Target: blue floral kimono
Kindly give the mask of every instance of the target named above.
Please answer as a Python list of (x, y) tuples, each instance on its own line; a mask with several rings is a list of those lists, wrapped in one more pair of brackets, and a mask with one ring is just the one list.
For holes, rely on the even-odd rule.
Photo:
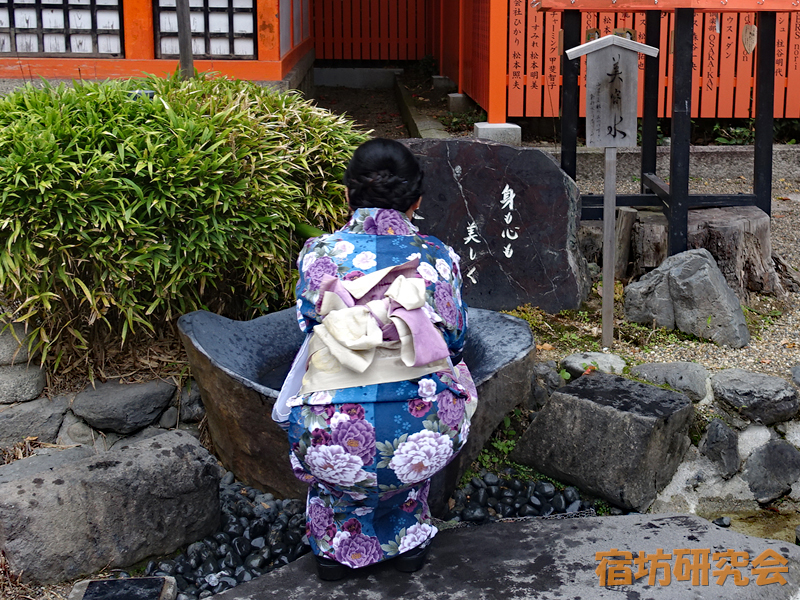
[[(291, 459), (297, 478), (310, 484), (307, 507), (307, 533), (314, 553), (356, 568), (376, 563), (425, 544), (438, 532), (432, 524), (427, 499), (431, 477), (454, 457), (465, 442), (478, 397), (469, 371), (460, 358), (467, 326), (466, 307), (461, 298), (461, 276), (456, 253), (437, 238), (421, 235), (404, 214), (391, 209), (358, 209), (346, 226), (337, 232), (307, 241), (298, 259), (297, 314), (302, 329), (329, 344), (311, 345), (307, 376), (317, 369), (316, 388), (302, 390), (288, 400)], [(360, 279), (381, 281), (364, 292)], [(334, 389), (324, 389), (325, 381), (336, 382)]]

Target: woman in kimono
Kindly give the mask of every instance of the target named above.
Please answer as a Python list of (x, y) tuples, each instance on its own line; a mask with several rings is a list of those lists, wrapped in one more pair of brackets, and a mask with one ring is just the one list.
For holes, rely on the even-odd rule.
[(421, 568), (437, 527), (432, 525), (427, 500), (431, 477), (453, 459), (465, 442), (478, 399), (471, 376), (461, 357), (467, 326), (467, 311), (461, 297), (461, 278), (458, 255), (440, 240), (419, 234), (411, 220), (421, 201), (422, 172), (416, 159), (406, 147), (394, 140), (372, 139), (357, 149), (343, 178), (353, 216), (341, 230), (307, 241), (297, 260), (300, 276), (296, 291), (299, 325), (309, 335), (292, 371), (301, 368), (302, 384), (277, 412), (288, 432), (295, 476), (308, 483), (307, 532), (322, 580), (340, 579), (347, 571), (393, 558), (398, 570), (412, 572)]

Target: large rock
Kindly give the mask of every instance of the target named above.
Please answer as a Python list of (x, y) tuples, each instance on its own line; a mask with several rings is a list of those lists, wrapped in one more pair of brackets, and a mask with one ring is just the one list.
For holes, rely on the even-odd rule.
[(696, 363), (684, 362), (673, 362), (669, 363), (647, 363), (635, 366), (631, 369), (630, 374), (657, 385), (666, 385), (679, 392), (686, 394), (692, 401), (697, 402), (704, 399), (707, 393), (708, 372), (704, 367)]
[(581, 377), (553, 394), (526, 431), (511, 456), (512, 460), (532, 466), (544, 474), (599, 496), (620, 507), (642, 511), (648, 508), (658, 493), (670, 480), (690, 443), (687, 433), (693, 412), (692, 403), (685, 395), (603, 373), (593, 373)]
[(23, 364), (27, 362), (29, 355), (25, 323), (14, 323), (7, 327), (3, 327), (0, 323), (0, 365)]
[(62, 449), (39, 449), (35, 455), (0, 466), (0, 486), (22, 480), (29, 479), (35, 475), (41, 473), (52, 474), (85, 458), (94, 457), (95, 453), (91, 447), (78, 445)]
[(722, 477), (728, 479), (738, 472), (740, 464), (740, 457), (738, 447), (738, 435), (720, 419), (714, 419), (708, 426), (706, 432), (699, 445), (699, 452), (706, 456), (716, 464)]
[(618, 374), (622, 374), (626, 365), (626, 361), (619, 356), (614, 354), (598, 352), (583, 352), (569, 355), (562, 360), (561, 367), (567, 371), (573, 380), (579, 377), (585, 372), (595, 370), (605, 373)]
[(51, 443), (55, 442), (64, 416), (69, 407), (69, 398), (65, 396), (59, 396), (51, 399), (45, 397), (8, 407), (0, 411), (0, 447), (9, 447), (29, 436), (37, 437), (39, 442)]
[(468, 139), (450, 140), (419, 139), (404, 142), (419, 159), (425, 172), (418, 224), (423, 233), (438, 237), (453, 247), (460, 257), (464, 283), (463, 295), (470, 306), (494, 310), (512, 309), (522, 304), (531, 303), (551, 313), (579, 307), (588, 294), (589, 284), (587, 264), (579, 249), (580, 196), (576, 185), (545, 152), (532, 148), (523, 148)]
[(153, 423), (170, 403), (175, 393), (175, 386), (160, 380), (156, 380), (139, 384), (122, 384), (116, 381), (95, 384), (95, 389), (89, 388), (77, 395), (73, 402), (72, 410), (75, 415), (84, 419), (90, 426), (103, 431), (109, 431), (125, 435), (143, 428)]
[(749, 419), (767, 426), (791, 419), (798, 413), (800, 406), (796, 389), (789, 383), (781, 378), (734, 368), (724, 370), (713, 375), (711, 379), (712, 387), (716, 399), (724, 402)]
[(551, 394), (566, 383), (561, 376), (555, 361), (548, 361), (546, 362), (537, 362), (534, 366), (534, 375), (531, 381), (531, 394), (528, 402), (526, 406), (529, 410), (539, 410), (548, 401)]
[[(203, 311), (194, 312), (179, 318), (179, 330), (207, 412), (209, 430), (217, 455), (224, 466), (235, 474), (238, 480), (281, 497), (304, 497), (307, 487), (293, 476), (288, 458), (289, 448), (286, 433), (271, 420), (272, 407), (303, 337), (297, 326), (295, 309), (291, 308), (247, 322), (237, 322)], [(479, 402), (471, 423), (469, 439), (458, 456), (433, 482), (429, 499), (433, 512), (443, 512), (444, 504), (466, 468), (476, 458), (484, 444), (506, 413), (519, 403), (526, 401), (531, 389), (535, 345), (529, 326), (520, 319), (480, 309), (469, 309), (470, 326), (463, 358), (470, 368), (477, 387)]]
[(624, 305), (625, 317), (629, 321), (684, 331), (719, 344), (739, 348), (748, 344), (750, 337), (739, 300), (729, 286), (710, 253), (704, 249), (695, 249), (674, 255), (665, 260), (660, 266), (626, 288)]
[[(312, 598), (343, 600), (367, 597), (371, 600), (531, 599), (542, 600), (673, 600), (677, 598), (713, 600), (794, 600), (800, 593), (800, 548), (791, 543), (752, 537), (716, 526), (700, 517), (680, 514), (638, 515), (495, 523), (479, 527), (457, 528), (439, 532), (431, 547), (428, 564), (414, 574), (399, 573), (390, 562), (355, 570), (334, 585), (317, 579), (313, 556), (307, 555), (282, 568), (214, 596), (214, 600), (305, 600)], [(749, 566), (767, 551), (775, 553), (788, 569), (779, 575), (786, 584), (759, 585)], [(714, 559), (712, 554), (729, 549), (747, 554), (742, 557), (747, 566), (731, 568), (730, 563)], [(631, 575), (629, 585), (601, 585), (601, 574), (607, 575), (615, 562), (620, 576)], [(634, 562), (642, 551), (648, 559), (661, 552), (664, 565), (654, 570), (654, 562), (644, 561), (640, 577), (633, 577), (640, 570)], [(749, 585), (734, 585), (733, 574), (723, 577), (728, 569), (744, 577)], [(683, 567), (676, 551), (684, 548)], [(669, 574), (669, 583), (657, 583)], [(699, 578), (695, 583), (691, 579), (692, 573)]]
[(792, 484), (800, 480), (800, 451), (784, 440), (774, 440), (759, 448), (747, 459), (741, 476), (748, 484), (758, 502), (764, 504), (776, 499), (786, 494), (791, 490)]
[(190, 435), (180, 432), (168, 432), (155, 439), (120, 447), (102, 455), (74, 460), (69, 464), (43, 470), (39, 464), (26, 473), (21, 460), (11, 464), (18, 471), (10, 482), (2, 474), (7, 467), (0, 467), (0, 546), (13, 573), (22, 573), (25, 579), (46, 583), (67, 580), (108, 567), (126, 567), (150, 556), (171, 553), (184, 544), (200, 539), (216, 530), (219, 524), (219, 471), (214, 458)]
[(23, 364), (5, 365), (0, 366), (0, 404), (12, 404), (18, 402), (25, 402), (37, 398), (44, 389), (46, 382), (46, 376), (44, 370), (36, 364)]
[(724, 478), (720, 472), (719, 465), (700, 453), (695, 446), (690, 446), (672, 479), (660, 493), (650, 508), (651, 513), (673, 512), (694, 513), (713, 515), (737, 513), (753, 513), (760, 508), (749, 487), (738, 473), (729, 478)]

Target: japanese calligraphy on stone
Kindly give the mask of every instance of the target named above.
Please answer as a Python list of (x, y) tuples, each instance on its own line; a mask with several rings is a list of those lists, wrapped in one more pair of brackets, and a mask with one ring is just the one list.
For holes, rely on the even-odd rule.
[[(514, 241), (519, 238), (519, 224), (515, 223), (515, 203), (516, 193), (510, 185), (506, 183), (499, 194), (498, 204), (502, 212), (500, 225), (501, 249), (502, 256), (506, 259), (511, 259), (514, 255)], [(479, 231), (479, 225), (473, 220), (468, 220), (466, 227), (466, 235), (462, 238), (466, 249), (466, 255), (462, 256), (464, 273), (465, 277), (473, 284), (478, 284), (477, 268), (474, 263), (482, 255), (490, 251), (486, 245), (483, 232)]]

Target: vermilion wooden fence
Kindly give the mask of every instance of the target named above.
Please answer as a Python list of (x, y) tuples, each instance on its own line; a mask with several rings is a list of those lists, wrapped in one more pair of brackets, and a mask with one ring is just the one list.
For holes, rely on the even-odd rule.
[(426, 55), (426, 0), (313, 0), (313, 15), (316, 59), (373, 60), (420, 60)]
[[(756, 23), (754, 13), (697, 13), (694, 18), (693, 55), (692, 117), (733, 118), (748, 118), (754, 115), (754, 54), (748, 53), (741, 42), (744, 25)], [(526, 0), (510, 0), (508, 34), (508, 89), (507, 112), (509, 117), (546, 117), (559, 115), (561, 97), (560, 12), (537, 11)], [(775, 86), (775, 117), (800, 118), (800, 13), (778, 13), (776, 33)], [(644, 13), (582, 13), (582, 41), (586, 41), (587, 30), (598, 29), (601, 36), (612, 34), (616, 30), (632, 29), (636, 40), (644, 43)], [(671, 44), (674, 12), (661, 12), (660, 78), (663, 83), (659, 96), (659, 116), (668, 117), (671, 113), (671, 75), (672, 63)], [(581, 68), (580, 114), (585, 117), (585, 56)], [(640, 113), (642, 108), (643, 79), (639, 76)], [(640, 59), (640, 70), (645, 67)]]

